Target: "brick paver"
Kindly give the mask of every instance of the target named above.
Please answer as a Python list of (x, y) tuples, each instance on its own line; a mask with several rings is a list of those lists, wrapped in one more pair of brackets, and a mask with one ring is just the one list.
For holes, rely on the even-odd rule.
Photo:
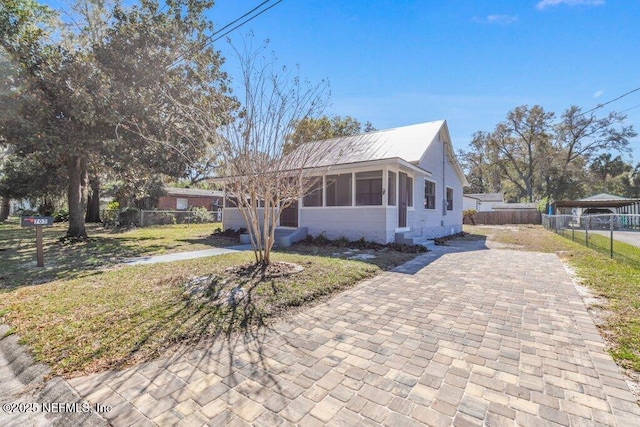
[(207, 351), (199, 350), (117, 372), (109, 372), (68, 380), (80, 395), (95, 403), (114, 402), (114, 411), (102, 415), (115, 426), (155, 424), (200, 425), (204, 423), (242, 425), (423, 425), (594, 425), (640, 425), (640, 409), (617, 366), (605, 351), (605, 346), (560, 260), (555, 255), (474, 247), (470, 242), (453, 242), (450, 248), (439, 248), (401, 267), (364, 282), (319, 305), (259, 333), (213, 343)]

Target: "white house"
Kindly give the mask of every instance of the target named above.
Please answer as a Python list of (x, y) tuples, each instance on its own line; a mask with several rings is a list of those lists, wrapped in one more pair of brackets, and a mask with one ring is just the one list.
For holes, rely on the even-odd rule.
[[(323, 177), (313, 189), (293, 206), (282, 211), (279, 226), (293, 229), (305, 227), (311, 236), (323, 233), (329, 238), (345, 237), (354, 240), (361, 238), (382, 243), (399, 242), (413, 243), (462, 232), (463, 189), (468, 183), (454, 154), (446, 121), (442, 120), (335, 139), (304, 144), (324, 144), (333, 148), (317, 166), (325, 168)], [(224, 206), (223, 229), (246, 227), (238, 208)]]
[(463, 194), (463, 209), (466, 210), (470, 209), (474, 209), (478, 212), (492, 211), (494, 209), (494, 205), (504, 203), (504, 197), (502, 193), (472, 193), (468, 194)]

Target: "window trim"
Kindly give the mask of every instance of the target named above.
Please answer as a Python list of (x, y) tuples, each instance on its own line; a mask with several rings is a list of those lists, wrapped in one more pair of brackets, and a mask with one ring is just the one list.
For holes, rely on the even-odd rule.
[[(437, 194), (437, 185), (436, 181), (428, 180), (430, 179), (425, 178), (424, 181), (425, 181), (424, 194), (424, 209), (427, 210), (436, 210), (437, 208), (436, 196)], [(427, 182), (431, 184), (433, 184), (433, 193), (429, 193), (427, 197)], [(428, 207), (427, 204), (428, 196), (430, 201), (431, 197), (433, 202), (433, 207)]]
[[(189, 200), (188, 198), (180, 197), (176, 197), (176, 210), (181, 211), (185, 211), (189, 209)], [(184, 207), (181, 208), (180, 205), (181, 203), (179, 202), (183, 202), (184, 206)]]

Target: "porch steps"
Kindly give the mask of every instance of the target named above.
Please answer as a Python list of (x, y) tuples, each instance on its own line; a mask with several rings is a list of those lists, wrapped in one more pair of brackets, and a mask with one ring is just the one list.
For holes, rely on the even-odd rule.
[(395, 233), (395, 242), (398, 243), (410, 245), (422, 245), (428, 248), (435, 246), (434, 240), (423, 236), (419, 236), (416, 232), (410, 231), (401, 231)]

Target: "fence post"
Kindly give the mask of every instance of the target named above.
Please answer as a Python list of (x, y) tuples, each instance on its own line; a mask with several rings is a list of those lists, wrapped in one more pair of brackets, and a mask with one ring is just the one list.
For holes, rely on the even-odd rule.
[(610, 215), (610, 258), (613, 258), (613, 240), (614, 222), (614, 215)]
[(585, 226), (585, 244), (587, 248), (589, 247), (588, 240), (588, 233), (590, 220), (589, 216), (587, 216)]
[(140, 227), (144, 227), (144, 211), (142, 208), (140, 211)]

